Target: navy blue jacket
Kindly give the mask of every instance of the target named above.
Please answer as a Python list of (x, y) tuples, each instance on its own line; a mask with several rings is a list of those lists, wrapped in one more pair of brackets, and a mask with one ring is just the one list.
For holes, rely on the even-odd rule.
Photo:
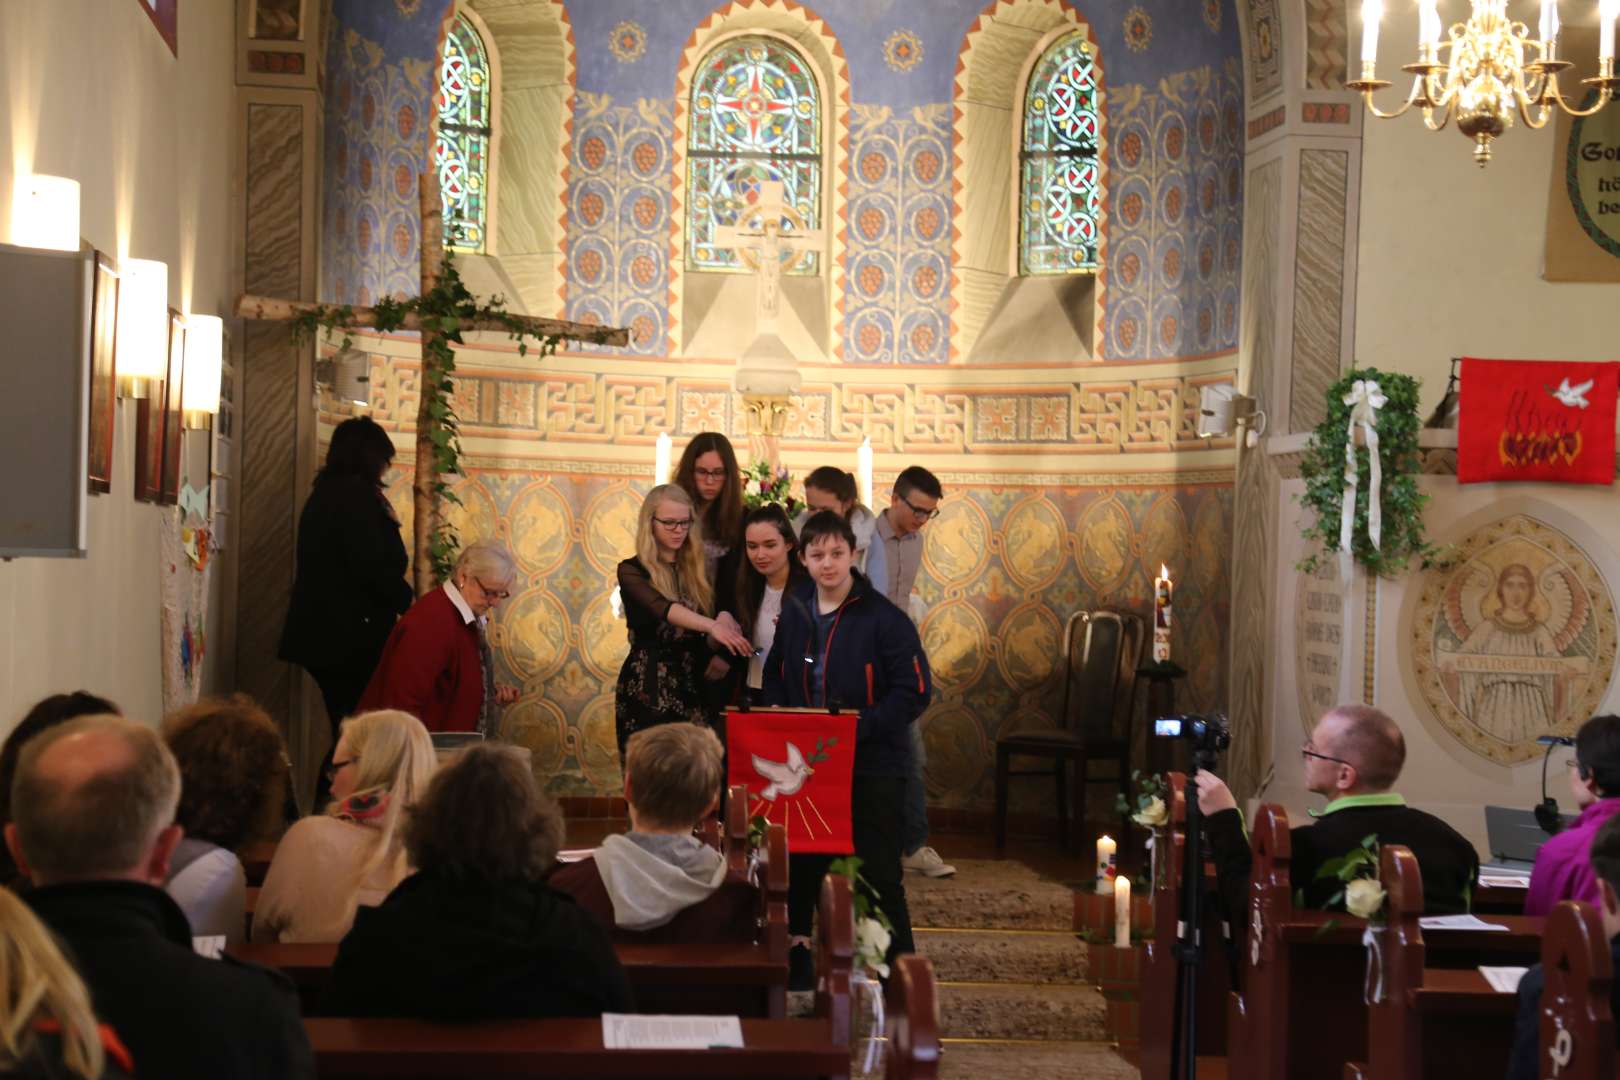
[(814, 581), (801, 582), (784, 596), (783, 608), (763, 674), (763, 697), (767, 704), (803, 708), (811, 703), (817, 681), (826, 705), (859, 710), (854, 774), (858, 776), (904, 777), (910, 774), (912, 754), (909, 725), (923, 713), (931, 698), (931, 672), (917, 632), (906, 613), (876, 591), (857, 572), (850, 592), (838, 611), (826, 641), (818, 640), (814, 613), (818, 595)]

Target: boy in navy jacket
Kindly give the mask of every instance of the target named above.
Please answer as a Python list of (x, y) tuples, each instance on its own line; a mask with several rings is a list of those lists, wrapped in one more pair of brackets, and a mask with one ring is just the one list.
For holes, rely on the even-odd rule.
[[(910, 724), (924, 711), (931, 697), (931, 674), (918, 634), (908, 616), (853, 571), (855, 537), (845, 518), (826, 510), (811, 517), (801, 530), (799, 550), (812, 579), (787, 594), (763, 675), (763, 697), (767, 704), (794, 707), (825, 707), (859, 711), (852, 797), (852, 833), (863, 876), (893, 927), (888, 959), (914, 950), (901, 869), (904, 789), (911, 763)], [(794, 936), (794, 982), (803, 987), (810, 972), (808, 943), (820, 884), (831, 856), (790, 856), (789, 930)]]

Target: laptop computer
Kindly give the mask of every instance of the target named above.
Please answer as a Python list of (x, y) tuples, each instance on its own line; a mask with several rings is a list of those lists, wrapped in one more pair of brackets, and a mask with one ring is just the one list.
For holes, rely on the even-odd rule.
[[(1485, 810), (1487, 836), (1492, 862), (1480, 868), (1482, 872), (1489, 871), (1527, 875), (1533, 867), (1537, 850), (1550, 837), (1538, 824), (1532, 811), (1515, 808), (1486, 805)], [(1560, 816), (1564, 827), (1574, 821), (1576, 815), (1566, 814)]]

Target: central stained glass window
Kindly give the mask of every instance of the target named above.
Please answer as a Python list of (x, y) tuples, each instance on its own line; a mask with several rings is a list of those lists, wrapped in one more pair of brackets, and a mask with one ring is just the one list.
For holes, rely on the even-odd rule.
[(491, 93), (489, 64), (485, 47), (475, 27), (465, 15), (458, 14), (447, 34), (439, 70), (439, 89), (436, 97), (438, 127), (433, 156), (443, 207), (444, 242), (449, 248), (482, 253), (486, 242), (488, 159), (491, 135), (490, 113)]
[[(738, 224), (738, 214), (765, 181), (781, 181), (786, 205), (781, 224), (783, 233), (821, 226), (821, 104), (816, 82), (804, 58), (785, 43), (766, 37), (743, 37), (721, 44), (704, 58), (692, 85), (688, 147), (687, 267), (693, 270), (747, 272), (750, 267), (736, 251), (714, 246), (715, 227)], [(812, 275), (818, 272), (818, 253), (805, 250), (783, 269), (787, 274)]]
[(1102, 189), (1097, 152), (1101, 122), (1094, 50), (1081, 32), (1074, 32), (1055, 41), (1038, 60), (1029, 81), (1024, 110), (1024, 130), (1021, 154), (1020, 272), (1025, 275), (1088, 273), (1097, 270)]

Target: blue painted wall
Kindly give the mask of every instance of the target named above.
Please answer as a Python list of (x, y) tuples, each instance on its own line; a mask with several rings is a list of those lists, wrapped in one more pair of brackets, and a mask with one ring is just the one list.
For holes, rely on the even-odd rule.
[[(1102, 354), (1109, 359), (1181, 358), (1236, 349), (1241, 216), (1242, 88), (1237, 20), (1230, 0), (1111, 0), (1075, 5), (1095, 33), (1105, 74), (1110, 176), (1109, 255)], [(849, 362), (943, 363), (948, 351), (951, 200), (950, 124), (954, 72), (965, 32), (984, 9), (984, 0), (821, 0), (811, 5), (841, 42), (849, 64), (852, 102), (844, 337)], [(576, 96), (570, 177), (568, 314), (636, 326), (639, 354), (662, 355), (668, 339), (668, 174), (676, 67), (688, 38), (719, 0), (566, 0), (576, 45)], [(427, 166), (436, 49), (449, 0), (336, 0), (328, 64), (322, 297), (352, 303), (414, 292), (418, 274), (415, 174)], [(885, 43), (899, 31), (913, 35), (922, 55), (902, 71), (887, 61)], [(641, 48), (615, 51), (609, 44), (627, 23)], [(663, 173), (640, 167), (647, 161), (663, 162)]]

